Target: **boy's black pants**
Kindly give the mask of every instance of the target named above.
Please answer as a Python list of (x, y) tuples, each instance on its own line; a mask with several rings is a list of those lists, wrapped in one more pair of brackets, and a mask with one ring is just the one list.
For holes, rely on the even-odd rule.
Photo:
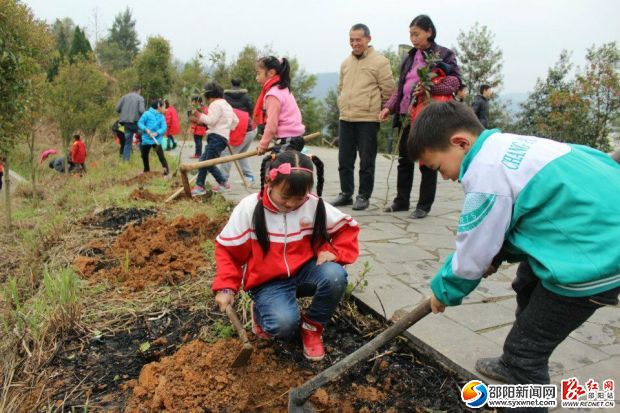
[(168, 172), (168, 165), (166, 160), (162, 149), (160, 145), (141, 145), (141, 154), (143, 162), (144, 172), (150, 172), (149, 159), (149, 153), (152, 147), (156, 153), (158, 157), (160, 162), (166, 173)]
[[(504, 343), (502, 361), (510, 370), (516, 384), (548, 384), (550, 380), (548, 365), (549, 357), (557, 346), (573, 331), (581, 325), (599, 308), (605, 305), (617, 305), (620, 287), (588, 297), (567, 297), (556, 294), (544, 288), (527, 262), (522, 262), (518, 268), (516, 277), (512, 285), (517, 294), (517, 311), (516, 320)], [(548, 412), (547, 408), (531, 409), (511, 409), (506, 411), (515, 412)]]

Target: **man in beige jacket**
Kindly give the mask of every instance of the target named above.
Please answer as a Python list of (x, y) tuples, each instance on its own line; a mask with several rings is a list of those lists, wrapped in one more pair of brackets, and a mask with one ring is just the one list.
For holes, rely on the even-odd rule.
[[(378, 114), (395, 89), (395, 85), (389, 60), (369, 46), (371, 39), (369, 28), (363, 24), (356, 24), (350, 30), (349, 35), (352, 54), (344, 60), (340, 68), (338, 90), (338, 100), (340, 125), (339, 140), (339, 171), (341, 191), (337, 198), (331, 204), (335, 206), (353, 205), (353, 210), (362, 210), (368, 207), (374, 184), (375, 161), (377, 153), (377, 135), (379, 128)], [(358, 196), (353, 204), (354, 182), (354, 167), (358, 151), (360, 158), (359, 185)]]

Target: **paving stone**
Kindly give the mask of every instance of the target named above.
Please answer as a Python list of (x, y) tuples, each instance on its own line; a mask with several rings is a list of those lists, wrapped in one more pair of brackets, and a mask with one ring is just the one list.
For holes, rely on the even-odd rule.
[(454, 250), (456, 245), (455, 242), (455, 237), (451, 235), (424, 234), (419, 236), (416, 244), (421, 248), (428, 250), (435, 250), (441, 248), (449, 249)]
[(416, 237), (414, 235), (410, 235), (410, 238), (398, 238), (389, 240), (390, 244), (391, 243), (402, 245), (415, 245), (416, 241), (414, 237)]
[(486, 297), (496, 297), (509, 296), (516, 295), (510, 284), (505, 282), (499, 281), (494, 280), (493, 276), (483, 279), (476, 289), (477, 292)]
[(570, 334), (570, 337), (586, 344), (595, 345), (607, 345), (614, 344), (616, 340), (615, 332), (608, 326), (588, 322), (586, 322)]
[(380, 315), (384, 315), (383, 308), (384, 308), (387, 319), (391, 318), (395, 311), (403, 308), (408, 309), (413, 307), (424, 298), (421, 294), (410, 288), (398, 280), (388, 276), (379, 277), (374, 276), (367, 277), (368, 284), (361, 292), (354, 292), (354, 296), (362, 301)]
[(406, 231), (413, 234), (422, 234), (441, 235), (452, 236), (454, 240), (456, 239), (454, 233), (446, 226), (431, 224), (424, 223), (424, 220), (416, 220), (416, 222), (410, 224), (406, 227)]
[(360, 230), (359, 237), (358, 237), (360, 241), (386, 241), (391, 239), (394, 236), (388, 232), (383, 231), (368, 227), (362, 227)]
[(420, 248), (413, 245), (405, 246), (407, 247), (396, 246), (388, 243), (366, 242), (365, 247), (374, 252), (376, 258), (382, 262), (408, 262), (429, 259), (433, 259), (434, 256)]
[[(472, 374), (472, 375), (479, 376), (475, 371), (475, 363), (478, 358), (487, 357), (494, 357), (501, 354), (502, 347), (483, 336), (475, 333), (444, 315), (430, 314), (410, 328), (407, 331), (423, 342), (442, 354), (447, 358)], [(459, 311), (458, 307), (447, 309), (445, 314), (449, 316), (453, 313)]]
[(436, 250), (436, 251), (439, 256), (439, 262), (443, 264), (449, 255), (453, 253), (454, 251), (454, 249), (450, 249), (440, 248)]
[[(607, 379), (614, 379), (616, 386), (615, 393), (616, 405), (616, 409), (620, 400), (620, 395), (616, 384), (620, 381), (620, 356), (616, 356), (599, 361), (585, 366), (570, 370), (565, 373), (558, 374), (551, 377), (551, 382), (560, 385), (561, 380), (571, 377), (576, 377), (582, 384), (590, 378), (600, 382)], [(598, 411), (618, 411), (616, 410), (595, 410)]]
[(514, 313), (504, 307), (498, 306), (494, 303), (474, 303), (470, 304), (465, 304), (455, 307), (455, 311), (447, 312), (447, 316), (470, 330), (477, 331), (486, 329), (497, 326), (505, 325), (514, 321)]
[[(392, 237), (397, 236), (406, 236), (407, 232), (399, 226), (392, 223), (385, 223), (377, 222), (379, 223), (374, 223), (368, 224), (372, 229), (386, 233), (391, 235)], [(405, 224), (401, 224), (404, 226)]]
[(613, 345), (608, 345), (599, 347), (599, 349), (607, 354), (612, 355), (620, 355), (620, 344), (611, 344)]
[(618, 328), (620, 328), (620, 310), (617, 308), (609, 306), (596, 310), (594, 314), (588, 319), (588, 322), (599, 324), (608, 325)]

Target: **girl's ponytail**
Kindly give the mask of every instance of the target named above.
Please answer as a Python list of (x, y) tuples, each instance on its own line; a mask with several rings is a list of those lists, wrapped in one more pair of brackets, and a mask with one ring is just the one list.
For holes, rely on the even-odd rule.
[(280, 89), (290, 88), (291, 84), (290, 69), (290, 62), (285, 58), (281, 59), (280, 67), (278, 71), (278, 75), (280, 76), (280, 81), (278, 85)]
[(269, 168), (271, 157), (269, 154), (268, 156), (264, 157), (261, 164), (260, 175), (260, 187), (259, 200), (253, 212), (252, 225), (259, 244), (260, 245), (264, 255), (266, 255), (268, 251), (270, 243), (266, 223), (264, 207), (262, 197), (263, 199), (265, 188), (265, 180), (266, 172)]
[(327, 231), (326, 222), (326, 211), (324, 201), (322, 198), (322, 193), (324, 182), (324, 164), (319, 158), (313, 155), (310, 158), (316, 168), (317, 178), (316, 189), (319, 199), (315, 213), (314, 225), (312, 234), (311, 243), (313, 250), (316, 255), (320, 246), (326, 243), (330, 243), (331, 244), (329, 235)]

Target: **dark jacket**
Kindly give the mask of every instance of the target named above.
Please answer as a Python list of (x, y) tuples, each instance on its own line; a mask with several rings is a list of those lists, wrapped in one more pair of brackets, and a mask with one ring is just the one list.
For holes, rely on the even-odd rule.
[(118, 102), (115, 108), (116, 112), (120, 114), (119, 119), (120, 123), (136, 123), (139, 119), (141, 115), (145, 110), (145, 105), (144, 98), (136, 92), (130, 92), (122, 97)]
[[(447, 64), (450, 69), (449, 75), (457, 77), (462, 84), (462, 81), (459, 67), (458, 66), (456, 56), (453, 51), (434, 42), (432, 42), (431, 46), (426, 50), (433, 53), (437, 52), (441, 58), (443, 63)], [(396, 105), (400, 105), (400, 103), (403, 98), (403, 90), (407, 73), (410, 71), (413, 64), (415, 54), (417, 50), (416, 48), (412, 48), (408, 53), (401, 65), (397, 93)], [(394, 116), (394, 127), (399, 127), (400, 116)], [(397, 113), (398, 109), (393, 109), (392, 112)]]
[[(248, 93), (247, 89), (244, 89), (233, 87), (233, 89), (228, 89), (224, 91), (224, 98), (233, 108), (241, 110), (248, 113), (251, 116), (253, 112), (253, 104), (252, 99)], [(253, 130), (253, 126), (252, 122), (248, 122), (247, 132)]]
[(489, 102), (486, 98), (481, 95), (476, 95), (473, 102), (472, 107), (473, 110), (480, 121), (486, 130), (488, 128), (489, 110)]

